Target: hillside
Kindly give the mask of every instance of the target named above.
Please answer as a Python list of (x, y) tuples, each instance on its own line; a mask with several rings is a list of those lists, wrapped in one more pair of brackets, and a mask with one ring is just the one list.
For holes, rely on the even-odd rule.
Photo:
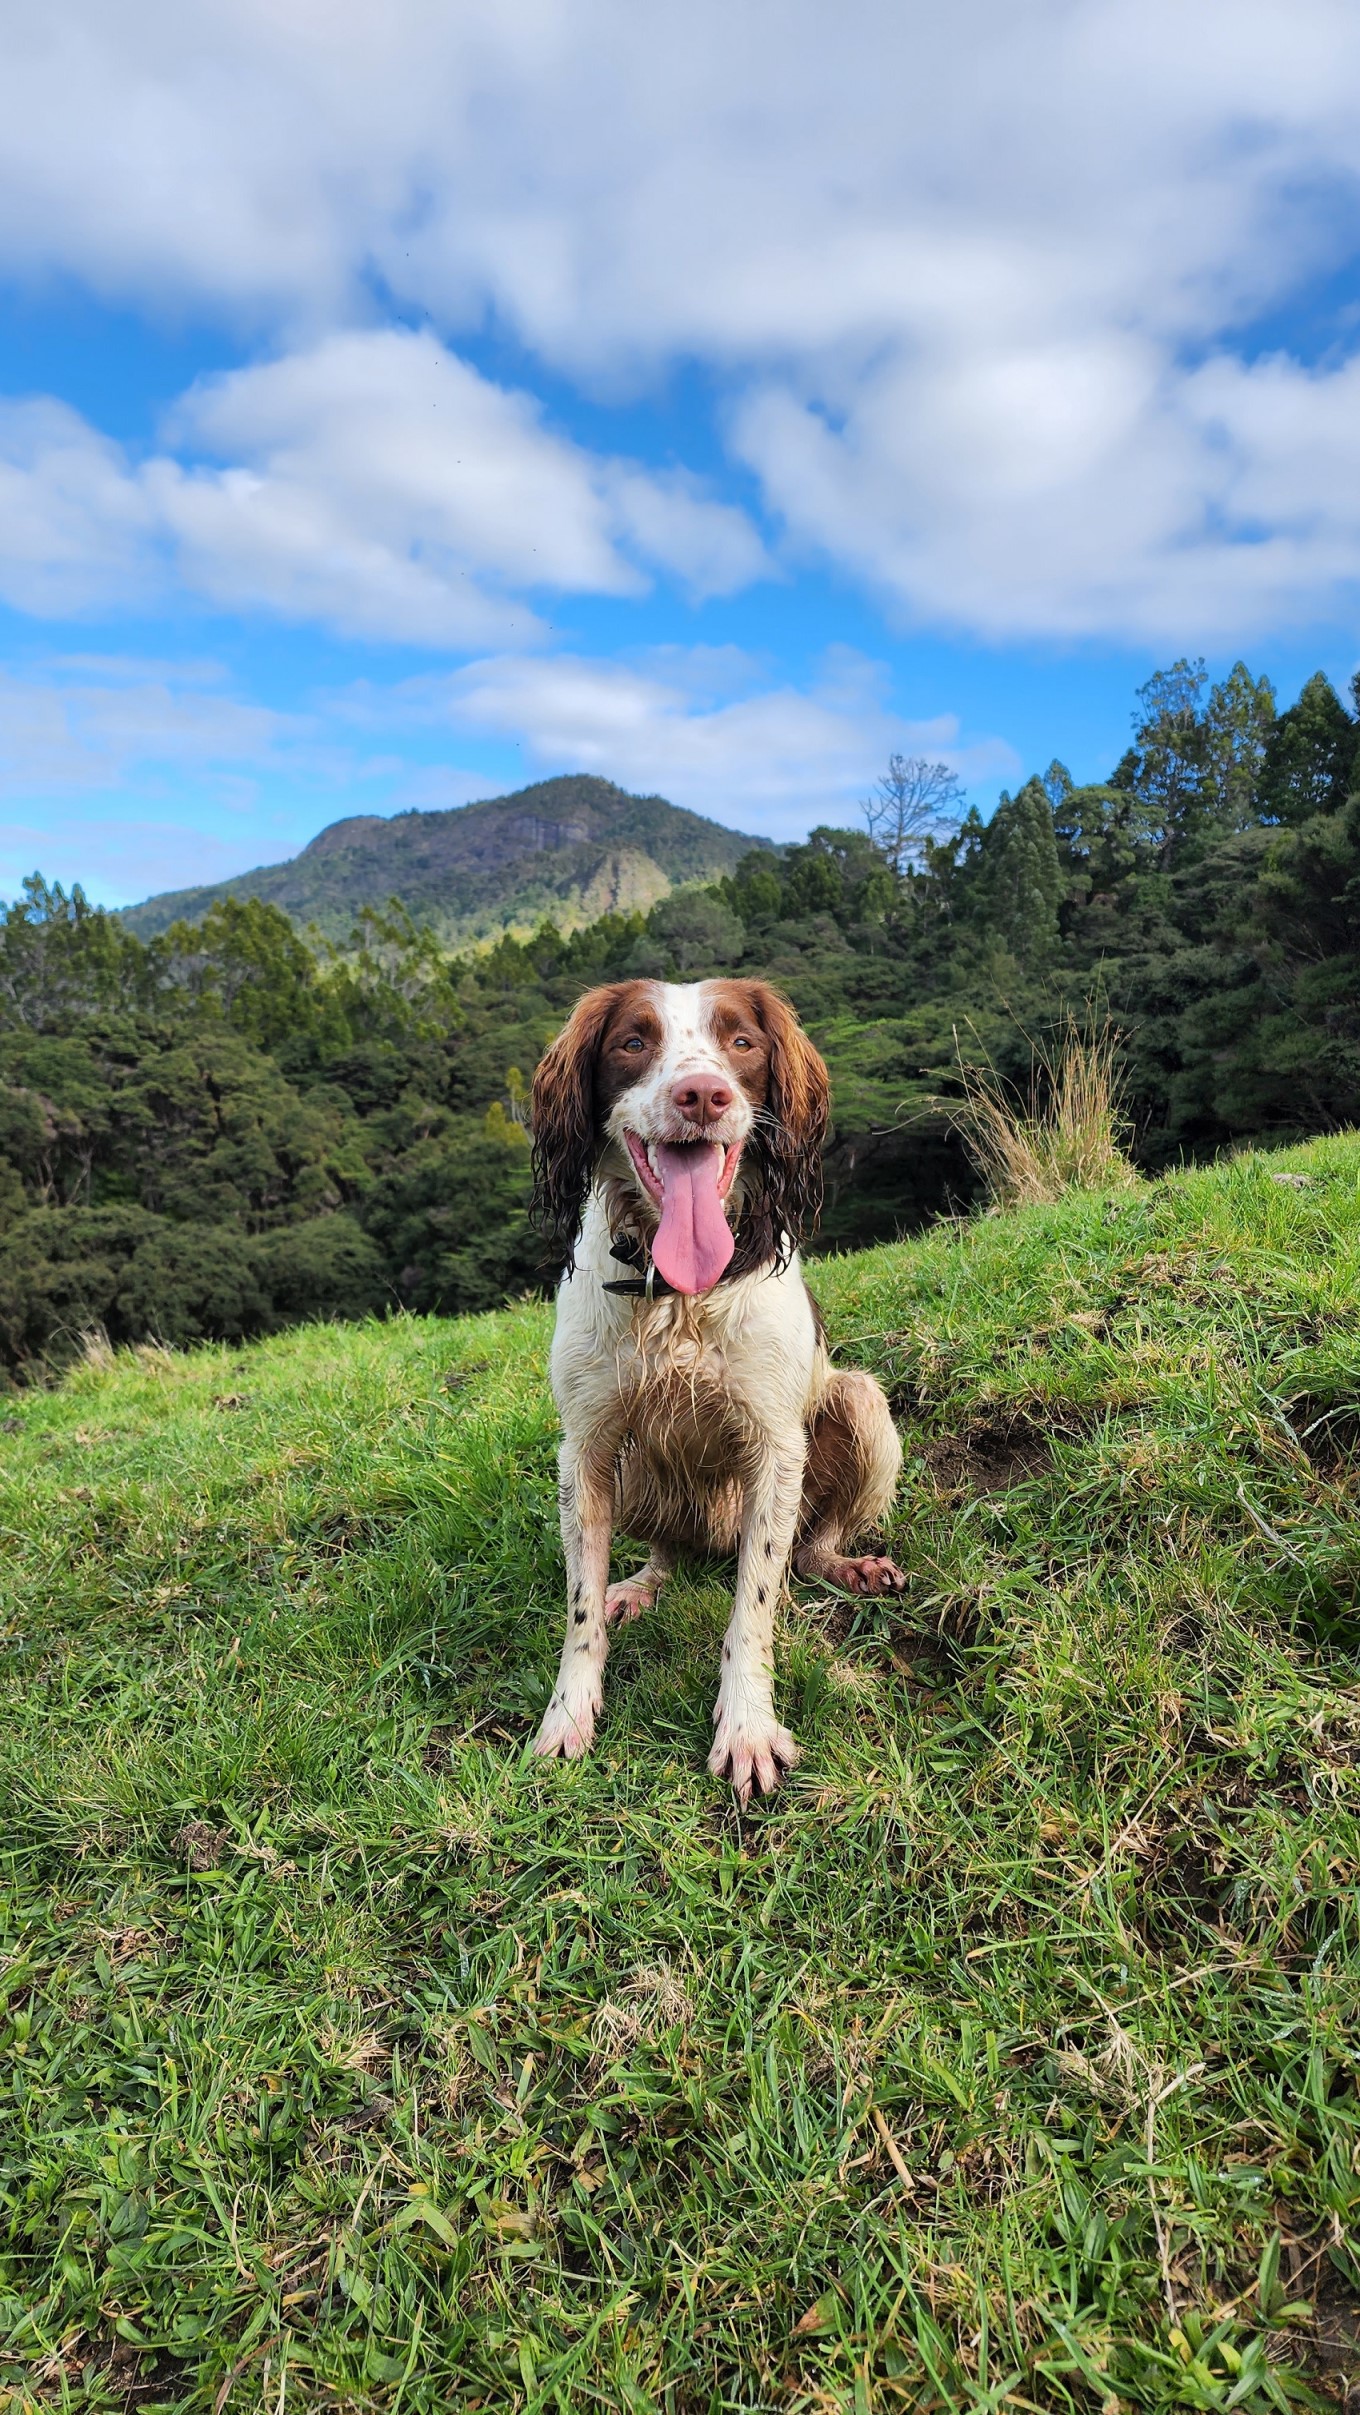
[(778, 1695), (806, 1750), (788, 1789), (742, 1821), (702, 1772), (725, 1601), (723, 1573), (691, 1568), (614, 1650), (601, 1748), (586, 1765), (546, 1768), (523, 1757), (555, 1661), (561, 1606), (544, 1310), (301, 1330), (241, 1350), (130, 1351), (17, 1401), (3, 1437), (5, 2086), (0, 2102), (0, 2376), (22, 2406), (537, 2410), (1243, 2409), (1336, 2404), (1359, 2360), (1357, 1983), (1360, 1979), (1360, 1139), (1350, 1136), (820, 1263), (814, 1281), (844, 1358), (882, 1371), (904, 1424), (909, 1470), (891, 1546), (911, 1576), (904, 1604), (853, 1603), (805, 1588), (784, 1616)]
[(390, 818), (356, 815), (327, 826), (295, 859), (210, 886), (165, 893), (124, 911), (122, 920), (142, 938), (150, 938), (178, 919), (199, 920), (217, 900), (230, 896), (274, 902), (302, 927), (313, 924), (334, 941), (347, 939), (357, 911), (398, 897), (418, 921), (430, 924), (448, 945), (476, 940), (510, 929), (526, 932), (548, 917), (571, 931), (609, 912), (645, 911), (675, 887), (730, 874), (749, 849), (765, 844), (654, 797), (637, 797), (596, 776), (578, 775), (547, 780), (501, 798), (445, 811), (409, 812)]

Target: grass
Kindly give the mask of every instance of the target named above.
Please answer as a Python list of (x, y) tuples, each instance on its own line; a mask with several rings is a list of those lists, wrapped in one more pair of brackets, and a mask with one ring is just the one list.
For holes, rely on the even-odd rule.
[(955, 1034), (962, 1099), (935, 1100), (958, 1132), (995, 1205), (1004, 1208), (1054, 1203), (1069, 1191), (1131, 1186), (1138, 1178), (1121, 1145), (1124, 1129), (1119, 1033), (1112, 1024), (1068, 1015), (1050, 1043), (1033, 1042), (1033, 1098), (1026, 1109), (990, 1063), (965, 1060)]
[(902, 1415), (910, 1469), (891, 1546), (911, 1575), (906, 1604), (856, 1604), (805, 1589), (785, 1617), (779, 1698), (806, 1748), (793, 1782), (745, 1820), (701, 1772), (727, 1594), (721, 1573), (689, 1570), (614, 1652), (600, 1750), (585, 1766), (542, 1768), (523, 1751), (554, 1665), (561, 1609), (544, 1312), (299, 1332), (240, 1352), (132, 1353), (2, 1406), (6, 1705), (0, 1761), (5, 1942), (0, 2068), (0, 2405), (51, 2408), (607, 2411), (1222, 2408), (1336, 2404), (1356, 2355), (1358, 2166), (1360, 1143), (1351, 1138), (960, 1227), (814, 1270), (842, 1354), (883, 1372)]

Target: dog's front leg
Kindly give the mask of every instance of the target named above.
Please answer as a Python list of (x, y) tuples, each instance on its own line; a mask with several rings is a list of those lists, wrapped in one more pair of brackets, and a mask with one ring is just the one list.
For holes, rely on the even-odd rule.
[(613, 1515), (616, 1440), (611, 1436), (580, 1444), (564, 1440), (560, 1460), (559, 1501), (568, 1586), (567, 1624), (555, 1689), (532, 1748), (536, 1756), (578, 1758), (590, 1749), (602, 1700), (602, 1677), (609, 1642), (605, 1605)]
[(723, 1647), (723, 1669), (714, 1716), (716, 1735), (708, 1766), (716, 1777), (729, 1777), (741, 1803), (747, 1802), (754, 1786), (768, 1792), (800, 1757), (793, 1737), (775, 1718), (773, 1703), (773, 1634), (775, 1610), (782, 1591), (800, 1512), (807, 1439), (801, 1427), (766, 1451), (744, 1489), (743, 1518), (733, 1610)]

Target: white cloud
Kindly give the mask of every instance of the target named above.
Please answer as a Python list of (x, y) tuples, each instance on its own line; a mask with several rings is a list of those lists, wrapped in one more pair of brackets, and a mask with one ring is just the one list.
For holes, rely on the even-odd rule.
[(394, 0), (379, 14), (358, 0), (205, 0), (187, 12), (173, 0), (54, 0), (9, 22), (0, 218), (8, 258), (21, 273), (54, 266), (119, 294), (211, 300), (255, 314), (335, 315), (374, 261), (399, 293), (454, 320), (490, 302), (554, 358), (613, 364), (686, 348), (745, 360), (762, 348), (809, 350), (997, 316), (1005, 329), (1112, 304), (1200, 326), (1207, 284), (1230, 310), (1273, 290), (1301, 252), (1326, 253), (1316, 196), (1329, 177), (1353, 189), (1360, 24), (1343, 0), (1206, 0), (1189, 13), (1174, 0), (965, 0), (949, 11), (898, 0), (791, 1), (777, 11), (696, 0), (684, 10), (622, 12), (606, 0)]
[(51, 615), (144, 596), (172, 580), (213, 605), (320, 622), (351, 636), (453, 647), (538, 641), (544, 627), (524, 593), (643, 594), (655, 572), (672, 573), (690, 593), (722, 592), (762, 574), (763, 548), (742, 512), (707, 498), (697, 481), (594, 455), (549, 430), (534, 399), (485, 380), (425, 332), (351, 329), (275, 360), (202, 382), (183, 397), (166, 424), (172, 449), (138, 464), (58, 402), (11, 405), (0, 418), (0, 592), (22, 609)]
[(1249, 366), (1222, 354), (1176, 378), (1147, 343), (1128, 338), (968, 354), (915, 372), (896, 362), (876, 371), (838, 422), (787, 386), (769, 385), (741, 409), (735, 438), (795, 541), (848, 563), (909, 615), (996, 637), (1102, 632), (1138, 641), (1224, 644), (1354, 607), (1360, 574), (1360, 362), (1312, 372), (1282, 357)]
[(22, 610), (48, 618), (78, 612), (114, 596), (133, 601), (149, 591), (151, 575), (146, 508), (122, 452), (58, 399), (0, 400), (0, 598)]
[(19, 277), (72, 276), (118, 299), (218, 313), (286, 355), (195, 396), (180, 431), (213, 458), (128, 468), (99, 443), (44, 438), (46, 516), (15, 537), (9, 591), (38, 611), (152, 572), (160, 547), (213, 599), (450, 645), (507, 645), (532, 633), (524, 593), (614, 593), (658, 569), (709, 593), (738, 587), (762, 567), (750, 522), (685, 482), (590, 456), (550, 432), (530, 399), (488, 386), (422, 336), (327, 333), (373, 313), (377, 291), (450, 334), (490, 322), (597, 395), (643, 392), (680, 362), (704, 366), (729, 410), (733, 444), (792, 542), (852, 571), (908, 615), (1000, 636), (1077, 633), (1195, 644), (1348, 607), (1360, 547), (1345, 495), (1360, 483), (1341, 367), (1255, 361), (1250, 326), (1353, 259), (1360, 230), (1360, 16), (1347, 0), (957, 0), (875, 0), (621, 10), (610, 0), (268, 0), (54, 0), (8, 19), (0, 159), (0, 259)]
[(187, 767), (199, 772), (237, 773), (244, 767), (256, 770), (278, 746), (306, 734), (306, 723), (231, 692), (215, 666), (191, 663), (183, 667), (75, 657), (28, 674), (0, 670), (0, 796), (22, 797), (123, 788), (131, 778), (145, 780)]
[(356, 690), (340, 707), (359, 724), (434, 723), (466, 735), (514, 740), (533, 770), (596, 772), (640, 793), (656, 793), (731, 825), (779, 838), (801, 835), (813, 822), (856, 820), (859, 801), (893, 750), (925, 752), (949, 762), (967, 781), (1014, 775), (1019, 763), (1009, 746), (997, 739), (963, 740), (954, 716), (911, 723), (890, 708), (883, 669), (844, 649), (834, 649), (807, 687), (769, 684), (766, 668), (735, 650), (665, 647), (630, 663), (567, 655), (490, 657), (452, 674), (406, 682), (388, 690)]

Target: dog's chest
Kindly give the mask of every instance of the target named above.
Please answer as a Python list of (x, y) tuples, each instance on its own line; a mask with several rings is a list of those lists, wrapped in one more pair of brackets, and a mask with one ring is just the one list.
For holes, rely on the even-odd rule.
[(658, 1467), (683, 1465), (693, 1473), (732, 1475), (749, 1451), (757, 1426), (743, 1381), (744, 1367), (734, 1364), (707, 1321), (682, 1314), (638, 1321), (632, 1350), (621, 1366), (621, 1404), (633, 1446)]

